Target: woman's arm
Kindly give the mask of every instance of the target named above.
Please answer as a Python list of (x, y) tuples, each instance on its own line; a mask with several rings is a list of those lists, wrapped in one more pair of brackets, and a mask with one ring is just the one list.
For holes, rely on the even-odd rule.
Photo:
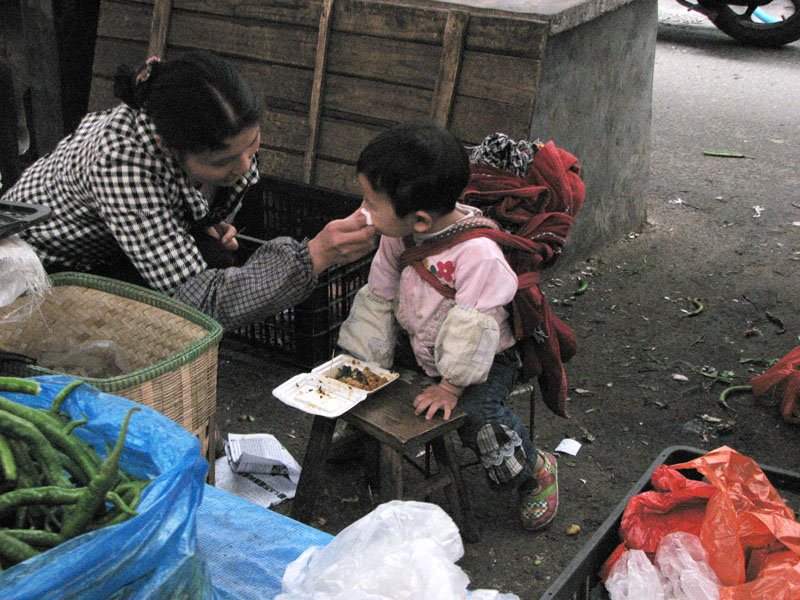
[(313, 240), (300, 242), (288, 237), (277, 238), (261, 245), (243, 266), (224, 269), (208, 269), (189, 279), (176, 292), (175, 297), (215, 318), (227, 330), (262, 320), (293, 306), (304, 299), (314, 290), (321, 267), (352, 261), (364, 255), (375, 247), (375, 227), (366, 227), (366, 221), (362, 214), (354, 214), (345, 219), (330, 222)]
[(202, 311), (218, 321), (226, 329), (231, 329), (262, 320), (293, 306), (307, 297), (313, 290), (317, 282), (307, 241), (301, 242), (288, 237), (281, 237), (270, 241), (260, 246), (243, 266), (223, 269), (207, 269), (187, 280), (175, 293), (174, 297)]

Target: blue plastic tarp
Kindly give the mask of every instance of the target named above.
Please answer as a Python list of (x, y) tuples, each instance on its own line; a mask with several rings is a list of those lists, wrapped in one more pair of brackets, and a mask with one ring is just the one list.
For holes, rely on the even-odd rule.
[(311, 546), (325, 546), (333, 539), (331, 535), (207, 485), (203, 500), (198, 512), (198, 544), (208, 559), (208, 563), (215, 592), (221, 600), (270, 600), (281, 592), (281, 584), (285, 568)]

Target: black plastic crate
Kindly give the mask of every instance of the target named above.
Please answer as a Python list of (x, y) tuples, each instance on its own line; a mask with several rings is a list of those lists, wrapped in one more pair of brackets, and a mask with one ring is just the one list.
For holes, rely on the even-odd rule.
[[(598, 572), (607, 559), (620, 543), (619, 530), (623, 513), (630, 498), (642, 492), (653, 489), (650, 480), (655, 469), (662, 464), (670, 465), (686, 462), (705, 455), (707, 451), (687, 446), (673, 446), (665, 449), (659, 455), (579, 552), (541, 597), (540, 600), (608, 600), (609, 596), (598, 576)], [(800, 494), (800, 474), (779, 468), (758, 464), (775, 489), (781, 493)], [(699, 472), (689, 469), (680, 471), (687, 477), (701, 479)], [(799, 506), (790, 504), (796, 513)]]
[[(281, 357), (305, 368), (310, 368), (329, 360), (334, 349), (340, 326), (349, 313), (354, 296), (367, 281), (372, 254), (351, 263), (331, 268), (320, 275), (318, 284), (308, 299), (273, 317), (228, 333), (231, 337), (255, 347), (278, 352)], [(288, 236), (298, 239), (314, 237), (329, 221), (346, 217), (356, 210), (362, 201), (360, 197), (290, 181), (262, 176), (261, 180), (248, 194), (234, 222), (240, 233), (240, 261), (253, 252), (260, 242), (282, 236)]]

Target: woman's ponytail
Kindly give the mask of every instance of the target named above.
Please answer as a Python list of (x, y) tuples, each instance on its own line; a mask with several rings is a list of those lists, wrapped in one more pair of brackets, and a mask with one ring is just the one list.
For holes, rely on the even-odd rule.
[(113, 95), (133, 108), (138, 109), (145, 107), (153, 79), (157, 77), (156, 73), (160, 70), (161, 60), (154, 56), (147, 59), (144, 65), (137, 71), (125, 64), (119, 66), (113, 78)]

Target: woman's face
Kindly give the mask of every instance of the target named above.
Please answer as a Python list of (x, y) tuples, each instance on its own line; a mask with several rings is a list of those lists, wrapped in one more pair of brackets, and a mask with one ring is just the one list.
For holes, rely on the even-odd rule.
[(369, 181), (363, 174), (358, 174), (358, 180), (363, 194), (362, 209), (367, 211), (371, 217), (372, 223), (381, 234), (390, 237), (403, 237), (413, 233), (416, 217), (414, 213), (402, 218), (398, 217), (389, 198), (385, 193), (377, 192), (373, 189)]
[(226, 140), (226, 147), (220, 150), (197, 152), (184, 152), (178, 156), (178, 161), (194, 184), (209, 185), (220, 187), (227, 187), (232, 185), (243, 175), (248, 172), (260, 144), (260, 130), (258, 125), (255, 125)]

